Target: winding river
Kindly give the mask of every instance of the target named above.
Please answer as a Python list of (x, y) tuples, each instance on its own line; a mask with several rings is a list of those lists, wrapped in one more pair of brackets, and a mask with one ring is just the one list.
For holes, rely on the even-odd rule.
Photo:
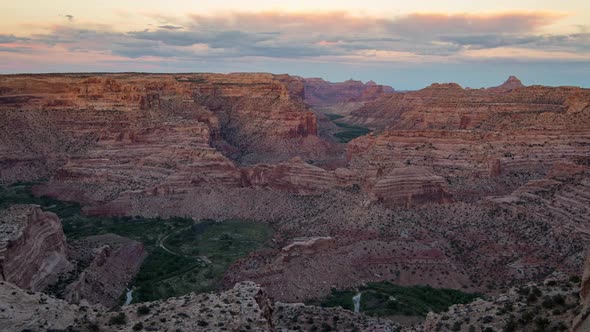
[(362, 293), (359, 292), (354, 296), (352, 298), (354, 306), (354, 313), (359, 313), (360, 311), (360, 302)]
[(127, 306), (128, 305), (132, 302), (133, 298), (132, 296), (133, 290), (134, 289), (128, 289), (126, 295), (126, 299), (123, 305), (123, 306)]

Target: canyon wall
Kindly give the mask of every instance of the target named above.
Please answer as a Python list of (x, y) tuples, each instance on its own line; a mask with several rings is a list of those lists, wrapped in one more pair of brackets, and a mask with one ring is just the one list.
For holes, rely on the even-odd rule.
[(579, 162), (590, 155), (590, 90), (571, 87), (560, 87), (556, 88), (537, 86), (524, 87), (516, 78), (512, 77), (504, 84), (495, 88), (474, 90), (461, 88), (458, 84), (434, 84), (420, 91), (384, 96), (367, 103), (361, 108), (342, 120), (374, 129), (376, 133), (357, 138), (348, 144), (346, 153), (350, 168), (359, 172), (361, 181), (370, 190), (376, 186), (380, 178), (396, 172), (401, 168), (429, 169), (432, 174), (444, 177), (448, 183), (450, 194), (458, 199), (478, 199), (487, 195), (507, 194), (530, 179), (543, 177), (555, 163), (563, 161)]
[(320, 78), (305, 78), (304, 81), (305, 92), (304, 97), (306, 102), (310, 105), (318, 107), (350, 102), (361, 102), (371, 100), (384, 95), (395, 93), (392, 87), (384, 85), (379, 85), (372, 81), (363, 84), (361, 81), (349, 80), (344, 82), (334, 83), (326, 81)]
[(92, 250), (90, 264), (77, 276), (76, 280), (65, 287), (64, 298), (71, 303), (79, 303), (84, 300), (92, 304), (101, 304), (108, 308), (113, 307), (119, 303), (119, 299), (138, 272), (144, 259), (148, 255), (142, 243), (111, 234), (87, 237), (76, 242), (76, 247), (80, 248), (79, 251)]
[(36, 193), (88, 204), (113, 200), (123, 192), (144, 192), (150, 194), (181, 192), (187, 188), (210, 185), (233, 187), (243, 186), (242, 173), (238, 165), (261, 161), (272, 162), (287, 161), (293, 157), (320, 158), (331, 145), (318, 137), (316, 117), (303, 102), (304, 87), (301, 79), (285, 75), (247, 74), (142, 75), (138, 74), (72, 75), (12, 75), (0, 77), (0, 121), (3, 125), (0, 134), (3, 142), (0, 147), (0, 181), (5, 184), (21, 181), (50, 181), (36, 189)]
[[(35, 193), (96, 206), (112, 202), (120, 208), (106, 208), (105, 213), (125, 214), (126, 197), (136, 195), (150, 196), (177, 195), (211, 187), (277, 190), (306, 195), (321, 193), (331, 189), (358, 186), (372, 200), (392, 207), (448, 203), (454, 200), (477, 200), (489, 195), (505, 195), (532, 179), (543, 177), (555, 162), (580, 160), (590, 155), (590, 90), (570, 87), (524, 87), (514, 76), (498, 87), (487, 89), (464, 89), (456, 84), (435, 84), (420, 91), (391, 94), (382, 86), (377, 94), (368, 93), (379, 85), (351, 81), (335, 84), (321, 80), (269, 74), (180, 74), (176, 75), (118, 74), (92, 75), (9, 75), (0, 77), (0, 122), (5, 124), (0, 131), (0, 181), (5, 184), (21, 181), (42, 181), (46, 183), (35, 188)], [(339, 103), (329, 97), (362, 100), (364, 106), (341, 120), (374, 128), (374, 133), (358, 138), (346, 145), (346, 159), (340, 156), (341, 147), (318, 136), (318, 119), (305, 103), (324, 98), (323, 106)]]
[(73, 268), (67, 259), (65, 237), (58, 217), (53, 213), (41, 211), (40, 207), (33, 205), (14, 205), (8, 209), (2, 211), (0, 218), (0, 225), (1, 229), (0, 236), (0, 280), (13, 283), (22, 288), (37, 291), (57, 281), (59, 275)]

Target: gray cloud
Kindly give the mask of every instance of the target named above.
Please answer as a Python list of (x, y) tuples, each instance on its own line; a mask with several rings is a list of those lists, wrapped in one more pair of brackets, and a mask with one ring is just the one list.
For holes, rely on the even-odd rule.
[(166, 25), (162, 25), (157, 27), (161, 29), (172, 30), (179, 30), (184, 28), (182, 26)]
[(12, 34), (11, 35), (1, 34), (0, 35), (0, 44), (6, 43), (10, 43), (26, 41), (30, 39), (28, 38), (18, 37)]
[[(454, 15), (430, 14), (415, 14), (389, 19), (351, 16), (345, 13), (299, 14), (271, 13), (236, 13), (227, 15), (207, 16), (193, 15), (190, 22), (170, 24), (164, 22), (156, 28), (126, 32), (113, 32), (107, 27), (79, 28), (69, 25), (54, 27), (51, 33), (33, 35), (29, 40), (11, 35), (0, 35), (0, 43), (28, 42), (45, 44), (49, 46), (59, 45), (71, 51), (101, 51), (132, 59), (150, 56), (155, 57), (184, 59), (195, 58), (219, 59), (244, 57), (293, 58), (369, 54), (373, 51), (407, 52), (419, 56), (453, 56), (466, 49), (487, 49), (501, 47), (522, 47), (540, 50), (552, 50), (572, 52), (590, 52), (590, 34), (586, 33), (563, 35), (544, 35), (536, 32), (539, 28), (555, 22), (561, 16), (548, 13), (513, 13), (489, 15), (458, 14)], [(27, 52), (26, 48), (16, 48), (14, 52)]]
[(491, 35), (444, 36), (439, 39), (442, 41), (449, 42), (458, 46), (468, 47), (476, 49), (481, 49), (501, 47), (524, 47), (534, 49), (541, 49), (557, 51), (584, 52), (590, 51), (590, 33), (579, 33), (577, 34), (553, 35), (501, 35), (503, 34)]

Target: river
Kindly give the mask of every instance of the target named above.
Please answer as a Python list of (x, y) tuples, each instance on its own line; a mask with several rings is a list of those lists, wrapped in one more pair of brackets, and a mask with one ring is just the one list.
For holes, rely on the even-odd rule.
[(132, 296), (133, 290), (134, 289), (128, 289), (126, 295), (126, 299), (124, 304), (123, 305), (123, 306), (127, 306), (128, 305), (132, 302), (133, 298)]
[(361, 295), (363, 295), (359, 292), (352, 298), (354, 306), (354, 313), (359, 313), (360, 311), (360, 305)]

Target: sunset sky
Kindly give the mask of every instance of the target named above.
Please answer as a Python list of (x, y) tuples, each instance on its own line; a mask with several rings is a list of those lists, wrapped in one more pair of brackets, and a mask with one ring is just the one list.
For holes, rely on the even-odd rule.
[(97, 71), (188, 72), (261, 72), (286, 73), (308, 77), (321, 77), (335, 81), (353, 79), (389, 84), (398, 89), (417, 89), (434, 82), (457, 82), (464, 86), (477, 87), (500, 84), (508, 75), (517, 75), (525, 84), (574, 85), (590, 87), (590, 0), (556, 0), (442, 1), (343, 0), (333, 1), (308, 0), (288, 1), (252, 0), (248, 1), (130, 0), (73, 1), (3, 0), (0, 4), (0, 73)]

